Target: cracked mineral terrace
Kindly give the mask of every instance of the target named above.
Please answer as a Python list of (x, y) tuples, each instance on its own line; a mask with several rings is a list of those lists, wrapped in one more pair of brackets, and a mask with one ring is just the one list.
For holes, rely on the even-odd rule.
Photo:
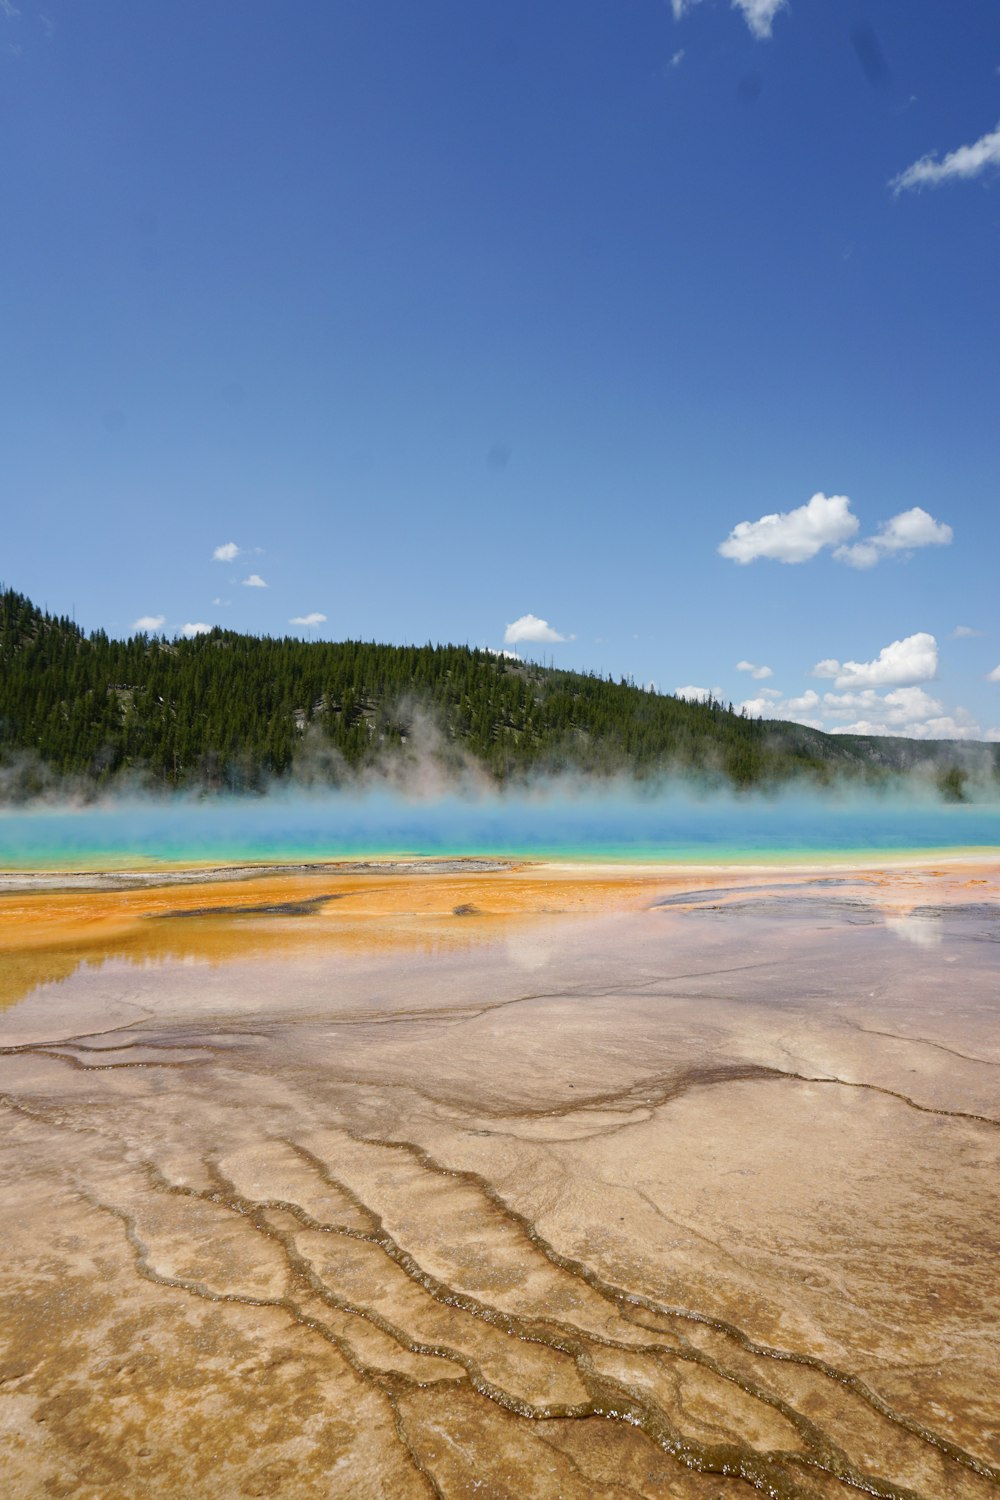
[(479, 864), (360, 866), (183, 881), (9, 882), (0, 899), (0, 1098), (4, 1252), (0, 1267), (0, 1463), (5, 1497), (392, 1497), (735, 1500), (742, 1495), (958, 1500), (1000, 1495), (1000, 1011), (995, 944), (1000, 933), (1000, 868), (861, 870), (828, 877)]

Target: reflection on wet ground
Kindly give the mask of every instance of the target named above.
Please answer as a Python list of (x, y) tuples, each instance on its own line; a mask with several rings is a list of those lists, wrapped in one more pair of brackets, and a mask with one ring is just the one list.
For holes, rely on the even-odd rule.
[(0, 1279), (0, 1429), (7, 1496), (197, 1496), (698, 1497), (979, 1497), (1000, 1492), (1000, 1009), (994, 945), (1000, 926), (997, 869), (864, 873), (839, 880), (526, 869), (395, 874), (385, 870), (134, 890), (7, 893), (0, 897), (0, 1192), (5, 1230)]

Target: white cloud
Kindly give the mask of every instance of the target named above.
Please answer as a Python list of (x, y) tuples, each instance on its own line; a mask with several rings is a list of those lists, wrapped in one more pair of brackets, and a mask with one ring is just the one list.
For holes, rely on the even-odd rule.
[(863, 570), (873, 567), (880, 559), (882, 555), (872, 539), (868, 539), (848, 546), (838, 547), (833, 554), (836, 560), (847, 564), (859, 570)]
[(871, 688), (821, 694), (809, 689), (801, 696), (776, 701), (772, 690), (765, 689), (759, 696), (739, 705), (750, 714), (768, 719), (790, 720), (830, 733), (882, 736), (899, 736), (914, 739), (983, 740), (1000, 739), (1000, 730), (983, 731), (969, 712), (960, 706), (946, 714), (941, 702), (920, 686), (908, 684), (883, 693)]
[(920, 723), (906, 725), (904, 732), (908, 737), (922, 739), (948, 739), (981, 740), (983, 735), (980, 727), (966, 711), (960, 707), (955, 710), (954, 715), (945, 715), (932, 718)]
[[(770, 36), (774, 17), (779, 10), (785, 7), (787, 0), (732, 0), (732, 8), (739, 10), (743, 15), (755, 37), (762, 39)], [(671, 0), (674, 17), (678, 20), (700, 0)]]
[(742, 12), (750, 29), (757, 38), (762, 39), (770, 36), (774, 17), (780, 9), (784, 8), (787, 0), (733, 0), (733, 6)]
[(849, 546), (838, 547), (833, 554), (835, 558), (856, 568), (865, 569), (873, 566), (885, 555), (933, 545), (949, 545), (953, 539), (953, 529), (946, 524), (937, 521), (920, 506), (898, 514), (883, 524), (876, 535)]
[(983, 635), (983, 631), (964, 625), (957, 625), (947, 639), (954, 640), (977, 637)]
[(899, 685), (929, 680), (936, 675), (938, 663), (937, 643), (933, 635), (921, 632), (892, 643), (881, 650), (877, 658), (868, 662), (848, 661), (841, 663), (835, 659), (826, 659), (816, 664), (812, 675), (819, 677), (834, 677), (837, 687), (844, 689)]
[(999, 665), (991, 671), (987, 676), (987, 680), (993, 682), (1000, 682), (1000, 665)]
[(230, 542), (217, 546), (214, 550), (212, 556), (214, 560), (225, 562), (230, 562), (240, 555), (241, 549), (235, 542)]
[(561, 643), (574, 638), (560, 633), (550, 626), (547, 621), (529, 613), (506, 626), (503, 642), (508, 645), (516, 645), (524, 642)]
[(158, 630), (165, 622), (165, 616), (161, 614), (157, 615), (147, 615), (141, 616), (133, 622), (131, 629), (136, 632), (148, 632)]
[[(959, 706), (950, 714), (945, 714), (942, 703), (918, 686), (905, 686), (882, 695), (870, 689), (859, 693), (824, 694), (824, 708), (829, 717), (854, 720), (834, 727), (834, 732), (868, 735), (894, 735), (918, 739), (980, 739), (982, 730), (968, 711)], [(859, 711), (864, 717), (853, 719)]]
[(694, 702), (708, 702), (715, 694), (712, 689), (691, 685), (675, 688), (673, 697)]
[(882, 526), (876, 541), (879, 546), (887, 550), (908, 550), (930, 545), (948, 545), (953, 539), (952, 527), (937, 521), (921, 507), (917, 506), (907, 511), (899, 513)]
[(524, 659), (516, 652), (500, 648), (485, 647), (484, 650), (489, 654), (500, 658), (517, 661), (521, 661)]
[(747, 672), (756, 680), (763, 680), (773, 676), (773, 670), (770, 666), (762, 665), (757, 665), (745, 660), (741, 660), (737, 665), (737, 671)]
[(943, 713), (942, 704), (921, 687), (912, 685), (898, 688), (882, 696), (873, 689), (865, 689), (859, 692), (827, 693), (823, 696), (824, 711), (828, 717), (847, 719), (854, 717), (860, 712), (880, 714), (884, 722), (898, 724), (909, 721), (922, 720)]
[(290, 624), (308, 627), (318, 625), (327, 621), (327, 617), (324, 613), (318, 612), (312, 612), (296, 617), (292, 617), (289, 621)]
[(775, 701), (762, 695), (741, 705), (749, 714), (770, 719), (786, 719), (831, 733), (883, 736), (899, 736), (914, 739), (978, 740), (993, 737), (994, 731), (984, 734), (972, 716), (963, 707), (956, 707), (951, 714), (944, 713), (942, 704), (919, 686), (910, 685), (880, 693), (870, 688), (852, 692), (818, 694), (811, 689), (799, 697)]
[(952, 179), (971, 180), (990, 168), (1000, 166), (1000, 124), (995, 130), (982, 136), (972, 144), (960, 147), (939, 160), (933, 152), (916, 161), (891, 181), (889, 185), (897, 195), (902, 191), (936, 185)]
[(260, 575), (256, 573), (252, 573), (246, 578), (242, 580), (242, 586), (263, 589), (269, 587)]
[(764, 689), (758, 697), (745, 700), (736, 707), (755, 717), (788, 720), (820, 730), (824, 727), (822, 721), (815, 715), (821, 701), (818, 693), (811, 689), (801, 696), (782, 700), (781, 694), (772, 689)]
[(883, 735), (926, 740), (980, 740), (984, 737), (978, 725), (958, 709), (955, 716), (946, 715), (923, 721), (914, 722), (898, 721), (893, 719), (861, 720), (847, 725), (835, 727), (831, 732), (837, 733), (879, 736)]
[(191, 638), (211, 632), (214, 627), (208, 623), (202, 622), (194, 622), (183, 625), (181, 633), (187, 638)]
[(774, 513), (763, 516), (755, 522), (745, 521), (738, 523), (717, 550), (721, 555), (744, 565), (764, 556), (790, 564), (808, 561), (823, 548), (843, 543), (858, 530), (859, 520), (850, 512), (850, 499), (845, 496), (827, 496), (819, 491), (805, 504), (787, 513)]
[(669, 67), (673, 69), (678, 68), (683, 61), (685, 56), (685, 49), (678, 49), (671, 57), (669, 63)]
[(21, 13), (19, 9), (13, 5), (12, 0), (0, 0), (0, 12), (7, 20), (12, 20), (20, 16)]

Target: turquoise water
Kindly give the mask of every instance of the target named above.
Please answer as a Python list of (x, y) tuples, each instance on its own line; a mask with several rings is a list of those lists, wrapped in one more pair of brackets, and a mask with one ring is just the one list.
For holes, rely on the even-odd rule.
[(386, 793), (305, 795), (189, 801), (146, 801), (80, 808), (50, 807), (0, 812), (0, 869), (76, 869), (194, 863), (271, 862), (352, 858), (395, 854), (512, 856), (566, 859), (719, 862), (866, 857), (976, 849), (1000, 853), (1000, 804), (950, 805), (885, 797), (784, 796), (777, 799), (718, 796), (702, 799), (676, 792), (649, 798), (617, 791), (605, 793), (410, 800)]

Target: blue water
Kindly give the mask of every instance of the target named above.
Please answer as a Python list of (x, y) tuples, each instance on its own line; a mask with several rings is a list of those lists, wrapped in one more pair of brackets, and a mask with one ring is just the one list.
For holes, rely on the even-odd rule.
[(973, 849), (1000, 852), (1000, 803), (951, 806), (913, 799), (787, 795), (777, 798), (715, 796), (701, 799), (677, 791), (648, 798), (619, 790), (575, 795), (564, 790), (529, 796), (410, 800), (384, 792), (221, 799), (131, 802), (81, 808), (52, 807), (0, 812), (0, 869), (75, 869), (211, 862), (271, 862), (352, 858), (395, 854), (520, 856), (571, 859), (706, 862), (746, 862), (803, 858), (827, 859)]

